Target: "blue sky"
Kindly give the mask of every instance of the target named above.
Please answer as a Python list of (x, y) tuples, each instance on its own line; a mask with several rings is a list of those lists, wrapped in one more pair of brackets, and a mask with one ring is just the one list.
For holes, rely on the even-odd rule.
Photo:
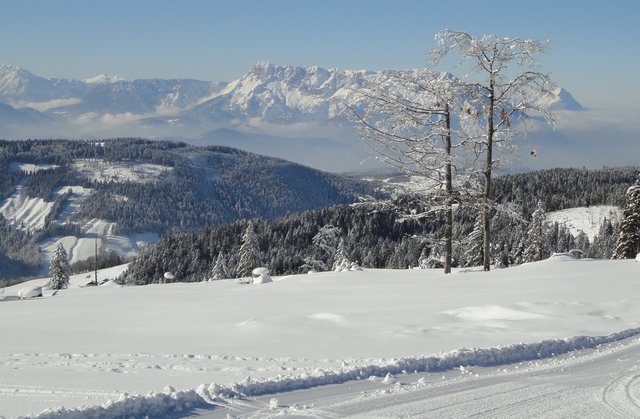
[(412, 0), (337, 0), (134, 1), (41, 1), (2, 1), (0, 17), (0, 63), (18, 65), (44, 77), (86, 78), (101, 73), (129, 78), (194, 78), (208, 80), (231, 80), (241, 76), (259, 59), (281, 64), (362, 69), (412, 68), (424, 66), (435, 33), (445, 28), (467, 31), (477, 35), (491, 33), (503, 36), (550, 39), (553, 47), (541, 60), (544, 71), (551, 73), (555, 81), (572, 92), (578, 101), (591, 108), (639, 108), (640, 86), (640, 1), (500, 1), (484, 2), (459, 0), (455, 2)]

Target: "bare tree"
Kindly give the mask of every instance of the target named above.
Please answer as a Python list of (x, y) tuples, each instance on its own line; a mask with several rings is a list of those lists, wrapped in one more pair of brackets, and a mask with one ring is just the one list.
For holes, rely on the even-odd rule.
[(434, 66), (450, 55), (457, 55), (460, 59), (460, 66), (470, 65), (470, 72), (464, 79), (467, 98), (476, 102), (465, 111), (468, 115), (475, 118), (475, 135), (473, 127), (474, 118), (466, 118), (466, 131), (470, 137), (475, 137), (476, 152), (479, 157), (483, 155), (485, 163), (482, 172), (484, 181), (483, 190), (483, 239), (484, 271), (490, 270), (490, 227), (491, 183), (492, 173), (498, 161), (494, 148), (498, 144), (513, 145), (515, 140), (520, 134), (518, 121), (529, 116), (531, 112), (541, 114), (548, 122), (553, 122), (552, 116), (544, 106), (543, 96), (550, 94), (551, 82), (548, 76), (535, 70), (538, 66), (536, 56), (544, 52), (548, 42), (516, 38), (503, 38), (492, 35), (474, 37), (467, 33), (449, 30), (444, 30), (435, 36), (438, 46), (433, 52)]
[(359, 92), (367, 104), (365, 112), (358, 112), (352, 108), (357, 120), (362, 123), (358, 127), (358, 133), (376, 153), (379, 159), (409, 174), (417, 175), (429, 179), (424, 189), (429, 189), (433, 195), (433, 190), (444, 193), (443, 207), (446, 217), (444, 252), (445, 256), (444, 273), (451, 273), (452, 257), (453, 207), (455, 198), (454, 183), (454, 175), (456, 164), (465, 153), (456, 156), (456, 150), (464, 146), (467, 137), (454, 127), (453, 120), (464, 108), (464, 98), (460, 93), (462, 87), (456, 79), (446, 73), (436, 74), (428, 69), (411, 72), (390, 72), (387, 82)]

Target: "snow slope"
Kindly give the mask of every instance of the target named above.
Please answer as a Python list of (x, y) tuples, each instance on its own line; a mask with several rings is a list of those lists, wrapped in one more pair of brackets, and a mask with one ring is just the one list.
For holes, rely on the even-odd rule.
[(14, 193), (4, 201), (0, 207), (0, 213), (9, 223), (17, 228), (32, 232), (44, 228), (45, 219), (54, 205), (54, 201), (48, 202), (38, 197), (31, 198), (26, 193), (24, 186), (19, 185)]
[(586, 234), (591, 242), (598, 233), (600, 227), (605, 218), (613, 222), (621, 219), (622, 212), (617, 206), (601, 205), (600, 206), (582, 207), (567, 209), (551, 212), (546, 215), (546, 223), (551, 224), (556, 222), (567, 227), (572, 234), (576, 237), (582, 231)]
[[(82, 236), (53, 237), (40, 243), (44, 266), (48, 267), (50, 259), (58, 242), (62, 242), (69, 257), (70, 264), (95, 256), (95, 236), (99, 237), (99, 251), (114, 251), (125, 258), (138, 255), (142, 247), (159, 240), (159, 235), (154, 232), (139, 233), (128, 236), (122, 236), (113, 234), (115, 223), (98, 219), (93, 219), (86, 222), (81, 226)], [(44, 228), (45, 219), (53, 207), (55, 200), (48, 202), (40, 198), (32, 198), (27, 195), (23, 186), (18, 186), (13, 194), (4, 201), (0, 207), (0, 215), (9, 221), (11, 225), (33, 232)], [(132, 181), (139, 182), (150, 182), (156, 179), (156, 175), (166, 172), (164, 166), (152, 165), (135, 166), (135, 168), (113, 165), (112, 170), (91, 172), (86, 173), (103, 180), (116, 177), (129, 176)], [(75, 186), (65, 186), (56, 190), (54, 196), (60, 196), (68, 191), (72, 192), (66, 200), (55, 222), (65, 224), (78, 208), (82, 200), (92, 193), (91, 189)], [(33, 168), (28, 167), (25, 169), (38, 170), (37, 166)]]
[(68, 255), (69, 262), (73, 263), (84, 260), (95, 255), (95, 238), (98, 237), (98, 251), (101, 252), (113, 251), (126, 259), (138, 255), (142, 248), (159, 240), (159, 234), (151, 232), (143, 233), (138, 233), (127, 236), (116, 235), (113, 233), (116, 223), (111, 222), (99, 219), (91, 219), (84, 224), (81, 229), (84, 234), (80, 237), (74, 236), (57, 237), (51, 238), (40, 243), (43, 253), (45, 266), (49, 266), (49, 262), (53, 254), (58, 243), (62, 243)]
[[(7, 289), (0, 304), (0, 328), (3, 334), (0, 361), (0, 415), (20, 415), (55, 407), (94, 406), (75, 412), (81, 417), (112, 417), (123, 413), (131, 416), (156, 415), (219, 414), (261, 408), (253, 417), (265, 417), (264, 409), (270, 405), (259, 395), (362, 378), (364, 395), (404, 394), (415, 385), (415, 391), (432, 387), (432, 381), (444, 374), (450, 394), (462, 390), (488, 395), (493, 384), (513, 390), (514, 400), (527, 392), (514, 390), (520, 375), (510, 376), (488, 368), (492, 365), (530, 360), (581, 348), (593, 348), (603, 344), (622, 345), (636, 355), (625, 365), (631, 368), (639, 357), (637, 343), (624, 341), (640, 333), (639, 265), (636, 261), (578, 260), (561, 255), (545, 261), (487, 273), (464, 269), (449, 276), (430, 270), (389, 271), (381, 270), (288, 276), (263, 285), (242, 285), (234, 281), (161, 285), (127, 288), (109, 286), (79, 288), (86, 278), (74, 278), (72, 288), (41, 299), (19, 301), (14, 298), (25, 284)], [(357, 385), (351, 384), (318, 390), (328, 404), (344, 395), (344, 410), (329, 415), (321, 410), (308, 410), (310, 417), (340, 417), (369, 410), (379, 417), (396, 417), (393, 406), (362, 398), (363, 410), (357, 403), (361, 394), (350, 396), (347, 389)], [(488, 367), (481, 375), (499, 374), (497, 381), (478, 381), (478, 389), (466, 370), (446, 371), (461, 365), (478, 365)], [(294, 403), (302, 408), (307, 396), (287, 392), (285, 405), (275, 400), (273, 412), (285, 413)], [(432, 372), (421, 384), (419, 376), (402, 375), (402, 371)], [(467, 411), (442, 410), (455, 417)], [(460, 350), (465, 347), (495, 348), (488, 350)], [(614, 389), (612, 398), (619, 399), (625, 395)], [(221, 407), (211, 410), (214, 397)], [(574, 336), (600, 336), (562, 340)], [(59, 417), (73, 417), (69, 410)], [(452, 378), (463, 375), (462, 384)], [(607, 379), (597, 376), (598, 384)], [(425, 407), (417, 402), (416, 411)], [(593, 371), (600, 375), (605, 367)]]

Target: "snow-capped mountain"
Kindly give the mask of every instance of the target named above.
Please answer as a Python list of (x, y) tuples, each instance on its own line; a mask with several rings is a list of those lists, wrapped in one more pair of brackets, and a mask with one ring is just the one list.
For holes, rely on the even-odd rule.
[(199, 101), (210, 96), (226, 84), (187, 79), (142, 79), (127, 81), (114, 76), (101, 75), (83, 80), (58, 79), (54, 78), (48, 79), (37, 76), (17, 66), (0, 65), (0, 101), (17, 108), (31, 108), (65, 118), (69, 118), (87, 114), (107, 115), (130, 114), (137, 115), (174, 113), (195, 104)]
[(279, 123), (324, 122), (331, 120), (344, 111), (341, 101), (347, 99), (355, 89), (362, 88), (367, 80), (385, 74), (362, 71), (340, 70), (335, 69), (327, 70), (315, 66), (310, 67), (279, 66), (262, 61), (256, 64), (241, 78), (232, 82), (217, 96), (191, 110), (190, 114), (203, 120), (222, 111), (236, 119), (259, 118), (269, 122)]
[[(355, 92), (367, 85), (384, 83), (399, 75), (418, 77), (426, 69), (377, 71), (330, 69), (281, 65), (260, 61), (240, 78), (229, 83), (218, 83), (188, 79), (142, 79), (127, 81), (114, 76), (101, 75), (84, 80), (52, 79), (42, 78), (16, 66), (0, 65), (0, 100), (16, 108), (29, 107), (57, 115), (68, 117), (86, 114), (109, 115), (129, 114), (150, 117), (161, 117), (168, 113), (177, 118), (217, 124), (223, 121), (245, 121), (257, 118), (267, 122), (282, 124), (292, 124), (304, 122), (326, 123), (342, 116), (345, 112), (345, 104), (356, 105), (363, 100)], [(557, 108), (575, 110), (582, 108), (566, 89), (557, 88), (543, 99)]]
[(565, 88), (557, 87), (541, 97), (539, 101), (540, 105), (547, 107), (553, 111), (563, 110), (566, 111), (582, 111), (586, 109), (578, 102), (573, 97)]
[(53, 78), (47, 79), (36, 75), (26, 70), (16, 66), (0, 64), (0, 101), (11, 104), (16, 107), (26, 107), (25, 104), (67, 99), (79, 96), (85, 88), (85, 83), (76, 80), (60, 79)]
[[(324, 170), (347, 171), (370, 156), (365, 147), (356, 137), (347, 107), (363, 110), (368, 104), (359, 92), (366, 86), (387, 84), (401, 77), (418, 78), (427, 73), (426, 69), (376, 71), (332, 69), (278, 65), (260, 60), (242, 77), (228, 83), (181, 79), (152, 79), (122, 80), (116, 76), (101, 75), (83, 80), (42, 78), (16, 66), (0, 65), (0, 102), (10, 106), (0, 109), (0, 119), (9, 122), (0, 126), (0, 137), (96, 137), (139, 136), (183, 139), (198, 144), (222, 144), (241, 147), (245, 150), (292, 160)], [(558, 88), (540, 99), (553, 108), (572, 111), (583, 109), (567, 90)], [(242, 145), (233, 142), (236, 137), (245, 138)], [(419, 91), (408, 89), (407, 95), (418, 95)]]

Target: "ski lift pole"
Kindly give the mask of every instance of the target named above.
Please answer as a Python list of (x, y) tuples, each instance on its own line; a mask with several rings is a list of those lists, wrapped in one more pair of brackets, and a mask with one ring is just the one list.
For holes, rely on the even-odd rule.
[(98, 253), (98, 235), (96, 232), (95, 241), (95, 248), (94, 267), (94, 282), (97, 287), (98, 284), (97, 272), (98, 270), (98, 263), (97, 259)]

